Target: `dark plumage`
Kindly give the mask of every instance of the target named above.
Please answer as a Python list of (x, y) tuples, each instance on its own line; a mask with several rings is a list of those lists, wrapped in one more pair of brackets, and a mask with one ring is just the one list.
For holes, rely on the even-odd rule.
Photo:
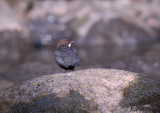
[(66, 70), (71, 70), (73, 71), (75, 67), (80, 65), (80, 62), (76, 49), (70, 47), (72, 42), (74, 41), (70, 41), (66, 39), (64, 39), (60, 41), (57, 45), (57, 50), (55, 52), (55, 60), (59, 67), (63, 68), (63, 70), (64, 68), (66, 73)]

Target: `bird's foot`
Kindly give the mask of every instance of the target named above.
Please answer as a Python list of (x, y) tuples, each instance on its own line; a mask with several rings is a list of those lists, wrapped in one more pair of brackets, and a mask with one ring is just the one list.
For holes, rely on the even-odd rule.
[(68, 76), (72, 75), (71, 71), (70, 73), (66, 73), (67, 77)]

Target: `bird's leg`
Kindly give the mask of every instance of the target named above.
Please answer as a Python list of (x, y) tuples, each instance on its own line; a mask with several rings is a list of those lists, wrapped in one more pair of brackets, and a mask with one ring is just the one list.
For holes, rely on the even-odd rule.
[(72, 74), (73, 70), (75, 69), (70, 70), (72, 71), (72, 72), (69, 72), (65, 74), (68, 76), (72, 75)]
[(65, 75), (69, 76), (73, 74), (72, 73), (70, 72)]
[(75, 69), (72, 69), (72, 73), (74, 70)]
[(66, 76), (69, 76), (73, 73), (67, 73), (66, 74), (67, 70), (65, 70)]

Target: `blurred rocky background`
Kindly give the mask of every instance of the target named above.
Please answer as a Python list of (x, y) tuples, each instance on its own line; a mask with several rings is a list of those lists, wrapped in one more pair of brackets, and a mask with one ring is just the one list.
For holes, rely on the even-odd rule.
[(150, 75), (160, 79), (160, 4), (160, 0), (22, 0), (1, 0), (0, 5), (0, 90), (8, 87), (20, 81), (48, 74), (64, 72), (65, 71), (61, 69), (54, 63), (54, 52), (56, 48), (56, 43), (60, 40), (65, 38), (77, 41), (73, 45), (78, 51), (80, 57), (81, 63), (80, 67), (75, 70), (90, 68), (106, 68), (121, 69)]

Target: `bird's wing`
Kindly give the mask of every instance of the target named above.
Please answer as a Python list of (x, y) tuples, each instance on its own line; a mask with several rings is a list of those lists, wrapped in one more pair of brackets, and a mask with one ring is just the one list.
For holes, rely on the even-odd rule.
[(80, 62), (76, 49), (72, 48), (65, 48), (68, 50), (62, 51), (64, 50), (60, 50), (60, 49), (55, 52), (55, 59), (58, 65), (66, 67), (71, 66), (79, 66), (80, 64)]
[(75, 55), (73, 56), (75, 56), (73, 64), (75, 65), (73, 66), (79, 66), (80, 64), (80, 60), (78, 55), (76, 49), (72, 48), (73, 52), (74, 50)]
[(55, 58), (57, 63), (61, 65), (64, 65), (64, 61), (63, 60), (60, 52), (59, 51), (55, 51)]

